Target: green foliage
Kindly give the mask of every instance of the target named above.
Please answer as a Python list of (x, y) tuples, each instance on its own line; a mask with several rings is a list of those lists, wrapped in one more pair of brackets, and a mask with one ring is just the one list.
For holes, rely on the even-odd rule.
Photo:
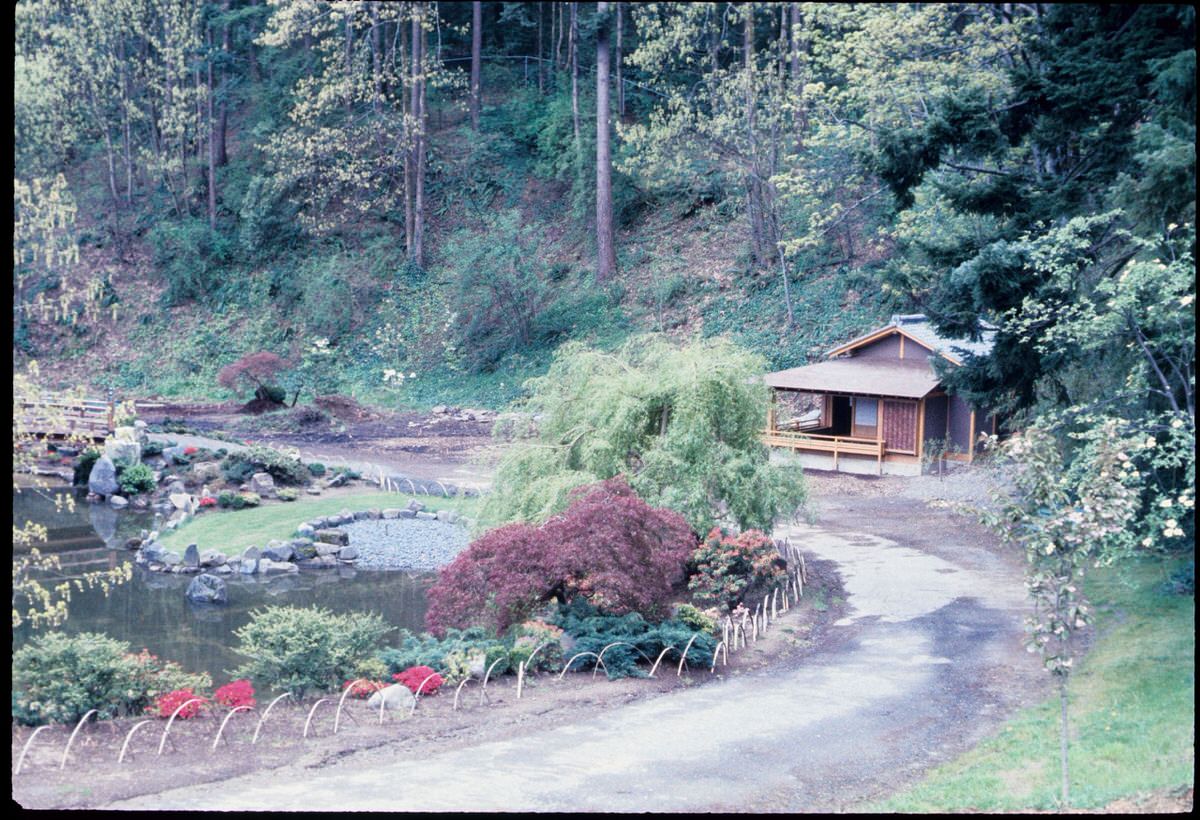
[(517, 624), (510, 628), (507, 638), (512, 642), (510, 659), (513, 669), (523, 663), (528, 665), (532, 656), (534, 663), (526, 668), (547, 671), (560, 671), (564, 659), (561, 641), (563, 631), (558, 627), (540, 620), (531, 620)]
[(804, 497), (799, 472), (771, 466), (758, 434), (766, 417), (767, 388), (752, 381), (762, 370), (762, 361), (723, 340), (695, 341), (681, 348), (654, 336), (630, 341), (615, 353), (603, 353), (572, 342), (560, 348), (546, 376), (526, 382), (531, 395), (520, 407), (527, 414), (540, 416), (534, 437), (517, 441), (501, 459), (493, 492), (485, 503), (484, 518), (492, 523), (541, 520), (564, 508), (571, 488), (625, 472), (632, 486), (649, 504), (679, 511), (696, 530), (708, 531), (718, 518), (728, 516), (743, 526), (770, 527), (776, 515), (792, 512)]
[(324, 475), (326, 471), (325, 465), (319, 462), (309, 462), (306, 466), (310, 474), (314, 477), (320, 477)]
[(122, 493), (128, 497), (139, 493), (152, 491), (157, 486), (153, 472), (146, 464), (136, 463), (119, 472), (118, 480)]
[(246, 506), (245, 500), (240, 493), (233, 491), (226, 490), (220, 492), (217, 497), (218, 505), (223, 508), (230, 508), (236, 510), (242, 509)]
[(20, 724), (73, 723), (91, 709), (98, 710), (98, 719), (140, 714), (159, 694), (188, 686), (198, 691), (210, 688), (212, 683), (208, 676), (185, 673), (176, 663), (161, 661), (145, 652), (139, 655), (131, 654), (127, 643), (96, 633), (69, 635), (59, 632), (48, 632), (37, 636), (13, 653), (13, 716)]
[(703, 611), (690, 604), (681, 604), (675, 611), (674, 618), (695, 631), (715, 634), (718, 624), (718, 618), (713, 616), (718, 613)]
[(234, 673), (239, 677), (249, 677), (264, 686), (293, 693), (300, 697), (309, 690), (326, 691), (338, 688), (344, 680), (351, 679), (358, 666), (371, 657), (383, 637), (390, 629), (378, 615), (363, 613), (336, 614), (319, 607), (271, 606), (251, 612), (249, 623), (234, 632), (239, 641), (236, 651), (251, 659)]
[(246, 450), (230, 453), (221, 462), (222, 473), (228, 481), (240, 483), (246, 481), (255, 473), (264, 471), (270, 474), (275, 481), (284, 485), (302, 486), (308, 483), (311, 473), (296, 456), (260, 445), (256, 445)]
[(242, 507), (258, 507), (261, 503), (261, 498), (258, 494), (251, 492), (244, 492), (239, 494), (242, 503), (241, 504)]
[(697, 600), (722, 607), (726, 611), (731, 611), (751, 593), (768, 589), (786, 578), (786, 562), (779, 553), (770, 537), (761, 532), (752, 530), (735, 535), (728, 535), (714, 528), (696, 549), (691, 560), (694, 571), (689, 578), (688, 586)]
[[(376, 656), (387, 665), (389, 676), (415, 666), (427, 666), (442, 674), (448, 683), (456, 683), (471, 675), (471, 666), (483, 665), (484, 670), (497, 660), (508, 657), (511, 645), (499, 639), (486, 629), (477, 627), (463, 630), (449, 629), (441, 640), (428, 633), (416, 635), (402, 628), (397, 646), (382, 650)], [(509, 663), (501, 659), (493, 670), (493, 675), (503, 674), (509, 670)]]
[(279, 500), (287, 502), (297, 501), (300, 493), (294, 488), (281, 488), (276, 491), (276, 496)]
[(142, 453), (143, 457), (161, 455), (167, 445), (160, 441), (154, 440), (147, 440), (142, 447)]
[(216, 294), (225, 279), (225, 267), (232, 259), (232, 245), (225, 235), (211, 230), (205, 220), (188, 218), (177, 222), (159, 221), (148, 235), (153, 251), (153, 260), (156, 268), (164, 276), (167, 286), (164, 296), (168, 304), (177, 304), (189, 300), (203, 301)]
[[(696, 636), (686, 656), (690, 666), (709, 668), (718, 639), (705, 632), (696, 630), (679, 620), (667, 620), (656, 624), (648, 623), (638, 612), (617, 616), (601, 612), (582, 599), (577, 599), (569, 605), (561, 605), (551, 620), (576, 640), (571, 655), (583, 652), (599, 653), (609, 647), (604, 654), (604, 665), (609, 679), (646, 676), (653, 661), (669, 646), (676, 650), (666, 657), (680, 658), (689, 640)], [(596, 658), (592, 657), (576, 660), (575, 671), (596, 663)], [(639, 668), (638, 662), (645, 662), (646, 668)]]

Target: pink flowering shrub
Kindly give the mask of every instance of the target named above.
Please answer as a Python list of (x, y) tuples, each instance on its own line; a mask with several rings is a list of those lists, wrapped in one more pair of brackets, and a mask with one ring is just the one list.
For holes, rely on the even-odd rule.
[(510, 524), (485, 533), (440, 572), (438, 580), (428, 593), (427, 627), (438, 636), (448, 628), (483, 626), (502, 632), (511, 624), (526, 620), (541, 603), (555, 597), (565, 601), (581, 596), (597, 607), (615, 614), (636, 611), (652, 616), (663, 613), (675, 586), (683, 580), (686, 563), (697, 541), (683, 517), (673, 511), (653, 508), (639, 498), (622, 477), (575, 489), (570, 507), (541, 526)]
[(768, 587), (786, 578), (786, 562), (779, 553), (770, 537), (758, 530), (747, 530), (735, 536), (725, 534), (719, 528), (713, 528), (693, 553), (692, 562), (695, 569), (689, 579), (688, 586), (698, 601), (714, 604), (727, 609), (732, 609), (741, 602), (749, 591)]
[(253, 686), (249, 680), (239, 679), (219, 688), (214, 692), (214, 700), (218, 703), (233, 708), (244, 706), (252, 707), (256, 705)]
[[(393, 680), (405, 686), (415, 694), (428, 695), (436, 693), (444, 683), (443, 678), (428, 666), (414, 666), (393, 675)], [(417, 692), (419, 686), (421, 692)]]
[[(153, 708), (159, 718), (165, 719), (170, 718), (179, 707), (188, 701), (198, 697), (190, 687), (171, 691), (156, 699)], [(188, 719), (198, 716), (203, 708), (209, 701), (205, 698), (200, 697), (194, 702), (189, 704), (179, 711), (178, 719)]]

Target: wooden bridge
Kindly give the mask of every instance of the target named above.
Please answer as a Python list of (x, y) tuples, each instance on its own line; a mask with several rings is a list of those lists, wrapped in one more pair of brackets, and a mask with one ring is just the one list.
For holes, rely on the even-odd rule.
[[(37, 399), (22, 402), (19, 418), (15, 419), (16, 433), (46, 439), (84, 438), (94, 441), (102, 441), (114, 431), (116, 410), (120, 402), (113, 398), (103, 399), (82, 398), (65, 394), (46, 393)], [(161, 408), (161, 404), (137, 402), (133, 405), (137, 411)]]

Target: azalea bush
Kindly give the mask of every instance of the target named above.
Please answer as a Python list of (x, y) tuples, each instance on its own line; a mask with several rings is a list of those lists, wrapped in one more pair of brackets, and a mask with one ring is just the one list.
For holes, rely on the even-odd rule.
[(256, 705), (255, 693), (252, 683), (245, 679), (239, 679), (217, 689), (214, 695), (214, 701), (222, 705), (234, 708), (245, 706), (252, 707)]
[(386, 687), (388, 685), (382, 682), (363, 679), (346, 680), (342, 687), (344, 691), (349, 690), (347, 697), (358, 699), (366, 699), (376, 692)]
[(542, 525), (510, 524), (485, 533), (440, 572), (438, 580), (428, 593), (427, 627), (437, 635), (449, 628), (483, 625), (498, 632), (529, 617), (538, 606), (554, 597), (568, 601), (579, 596), (614, 613), (639, 611), (651, 616), (663, 613), (675, 587), (683, 580), (685, 566), (696, 541), (684, 517), (669, 510), (652, 508), (637, 496), (622, 477), (575, 489), (568, 510)]
[(435, 694), (445, 682), (443, 678), (428, 666), (414, 666), (392, 676), (394, 681), (405, 686), (415, 694), (426, 695)]
[(250, 622), (234, 632), (239, 641), (236, 651), (250, 659), (234, 673), (273, 689), (284, 690), (300, 696), (310, 690), (331, 690), (347, 679), (354, 679), (354, 672), (362, 662), (373, 655), (383, 637), (391, 629), (378, 615), (363, 613), (336, 614), (319, 607), (271, 606), (251, 613)]
[(217, 506), (218, 502), (218, 499), (210, 496), (205, 496), (199, 499), (199, 505), (201, 508), (205, 508)]
[(152, 710), (155, 715), (162, 719), (168, 719), (179, 709), (176, 719), (189, 719), (200, 715), (204, 707), (208, 704), (208, 700), (195, 694), (191, 688), (183, 688), (166, 693), (155, 700)]
[(692, 555), (693, 570), (687, 585), (697, 600), (731, 610), (744, 599), (749, 592), (768, 588), (786, 579), (786, 562), (779, 553), (770, 537), (758, 530), (749, 530), (734, 536), (714, 527)]

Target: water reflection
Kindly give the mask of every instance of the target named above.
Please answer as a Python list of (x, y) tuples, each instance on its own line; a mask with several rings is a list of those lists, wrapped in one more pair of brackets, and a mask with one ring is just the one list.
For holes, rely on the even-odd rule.
[[(217, 685), (232, 679), (232, 671), (245, 660), (231, 649), (237, 642), (233, 632), (248, 622), (252, 610), (269, 605), (321, 606), (336, 613), (363, 611), (379, 613), (389, 625), (420, 631), (426, 608), (425, 594), (435, 575), (351, 569), (303, 570), (298, 574), (274, 576), (224, 576), (228, 586), (228, 604), (219, 607), (190, 605), (184, 593), (193, 576), (152, 573), (135, 565), (132, 580), (105, 596), (98, 589), (72, 593), (69, 619), (61, 630), (71, 633), (86, 631), (101, 632), (130, 643), (135, 652), (143, 647), (163, 658), (176, 661), (190, 671), (209, 671)], [(75, 557), (96, 558), (96, 569), (115, 561), (132, 561), (131, 552), (105, 549), (106, 545), (119, 545), (153, 524), (153, 514), (114, 511), (103, 505), (90, 505), (79, 498), (74, 512), (57, 512), (52, 497), (26, 490), (14, 495), (14, 524), (30, 520), (47, 525), (51, 542), (42, 549), (60, 554), (66, 564)], [(13, 632), (14, 647), (23, 644), (33, 633), (25, 626)]]

